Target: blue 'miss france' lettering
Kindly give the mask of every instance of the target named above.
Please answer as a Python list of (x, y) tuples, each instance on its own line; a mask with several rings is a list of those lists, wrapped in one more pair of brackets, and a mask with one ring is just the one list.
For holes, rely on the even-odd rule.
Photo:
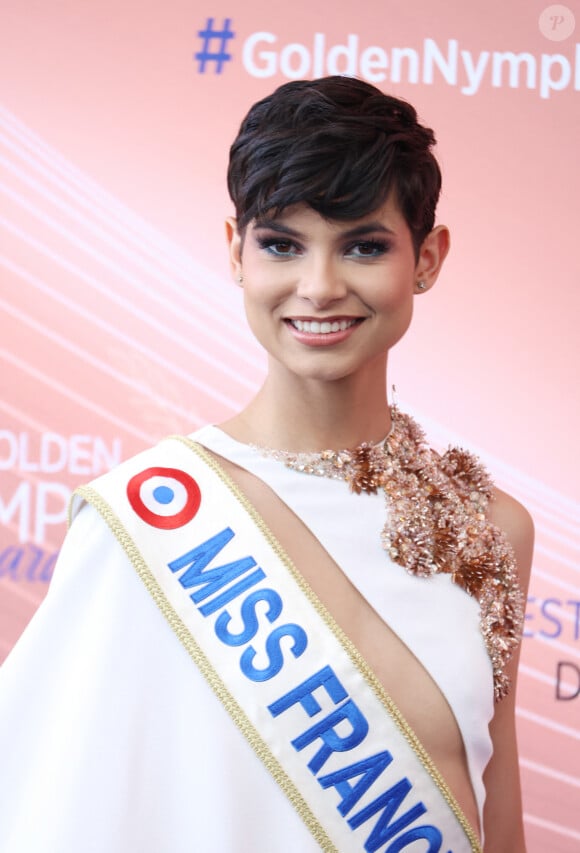
[(267, 666), (261, 669), (253, 665), (253, 661), (257, 653), (251, 645), (242, 653), (240, 664), (242, 671), (247, 678), (255, 682), (261, 682), (269, 680), (280, 672), (284, 664), (284, 658), (280, 644), (281, 638), (288, 636), (294, 640), (289, 650), (296, 659), (305, 651), (308, 642), (306, 633), (300, 626), (294, 623), (289, 623), (274, 629), (266, 638), (265, 649), (269, 662)]
[[(234, 532), (228, 527), (190, 551), (168, 564), (169, 568), (174, 573), (182, 569), (187, 568), (178, 580), (185, 589), (197, 587), (190, 596), (193, 602), (198, 604), (256, 566), (256, 562), (251, 556), (245, 557), (211, 569), (206, 568), (209, 564), (234, 536)], [(263, 570), (259, 568), (248, 576), (209, 603), (199, 609), (205, 617), (215, 612), (229, 602), (265, 577)]]
[[(314, 775), (319, 771), (333, 752), (346, 752), (359, 745), (367, 735), (369, 728), (367, 720), (353, 700), (349, 698), (345, 689), (330, 667), (327, 666), (269, 706), (270, 713), (276, 717), (298, 702), (305, 710), (310, 718), (321, 712), (321, 706), (313, 695), (313, 691), (320, 687), (324, 688), (335, 704), (343, 703), (292, 741), (292, 745), (296, 751), (300, 751), (320, 738), (323, 744), (307, 765)], [(350, 732), (341, 736), (336, 729), (339, 724), (348, 721)]]
[[(365, 849), (371, 853), (393, 838), (428, 811), (422, 802), (417, 803), (408, 811), (392, 823), (393, 818), (405, 799), (412, 789), (409, 779), (405, 777), (391, 787), (358, 813), (348, 820), (348, 824), (354, 829), (360, 826), (380, 811), (380, 816), (365, 843)], [(442, 839), (440, 831), (433, 826), (424, 826), (414, 829), (423, 832), (416, 838), (425, 838), (430, 842), (429, 851), (436, 853), (440, 850)]]
[(257, 605), (261, 602), (267, 603), (268, 607), (264, 615), (270, 623), (275, 622), (281, 614), (283, 607), (282, 599), (273, 589), (260, 589), (247, 596), (240, 608), (240, 615), (244, 627), (242, 631), (238, 633), (231, 632), (228, 627), (233, 617), (225, 610), (218, 617), (215, 623), (215, 633), (224, 644), (231, 646), (237, 646), (244, 645), (254, 638), (259, 628), (259, 622), (257, 614)]
[[(315, 774), (321, 769), (333, 752), (347, 752), (359, 745), (364, 739), (368, 733), (369, 727), (368, 722), (353, 700), (349, 698), (344, 703), (292, 741), (292, 745), (298, 752), (319, 739), (323, 742), (318, 751), (308, 763), (309, 769)], [(340, 735), (337, 730), (337, 726), (347, 721), (351, 729), (346, 735)]]
[[(279, 594), (271, 589), (259, 589), (245, 597), (240, 607), (243, 629), (237, 633), (231, 632), (228, 627), (232, 618), (225, 608), (258, 583), (266, 578), (266, 574), (253, 557), (248, 556), (217, 566), (209, 565), (236, 535), (230, 527), (226, 527), (212, 537), (168, 564), (169, 569), (174, 573), (183, 571), (178, 580), (185, 590), (194, 589), (190, 596), (203, 617), (207, 617), (221, 611), (215, 622), (214, 629), (219, 640), (226, 645), (232, 647), (245, 645), (256, 636), (260, 627), (256, 606), (261, 600), (269, 604), (264, 617), (273, 625), (282, 613), (283, 603)], [(254, 662), (259, 653), (251, 644), (241, 654), (240, 667), (244, 675), (251, 681), (262, 682), (269, 680), (279, 673), (285, 662), (281, 643), (286, 636), (290, 638), (289, 652), (296, 658), (303, 654), (308, 644), (307, 634), (302, 627), (294, 623), (288, 623), (274, 628), (264, 640), (264, 649), (267, 660), (266, 666), (260, 667)]]
[[(269, 710), (274, 718), (299, 704), (310, 718), (322, 713), (322, 704), (313, 692), (322, 688), (337, 707), (290, 742), (295, 750), (300, 751), (317, 740), (321, 740), (321, 746), (307, 765), (323, 789), (334, 788), (340, 797), (337, 807), (340, 814), (346, 819), (364, 795), (378, 780), (393, 760), (391, 752), (384, 750), (325, 775), (316, 776), (332, 753), (347, 752), (364, 741), (369, 729), (368, 721), (353, 701), (330, 666), (325, 667), (269, 705)], [(424, 853), (439, 853), (443, 842), (442, 833), (433, 825), (410, 826), (428, 811), (421, 800), (402, 814), (398, 812), (412, 789), (412, 782), (404, 776), (358, 812), (346, 820), (351, 830), (356, 830), (372, 818), (378, 815), (364, 845), (364, 850), (373, 853), (381, 848), (384, 853), (398, 853), (418, 841), (425, 840), (428, 845)], [(345, 734), (339, 734), (335, 727), (347, 720), (351, 729)]]
[[(391, 754), (385, 750), (334, 772), (321, 777), (317, 780), (324, 789), (334, 787), (341, 798), (337, 808), (341, 815), (345, 816), (351, 811), (361, 798), (382, 773), (392, 760)], [(350, 784), (351, 779), (359, 779), (355, 785)]]

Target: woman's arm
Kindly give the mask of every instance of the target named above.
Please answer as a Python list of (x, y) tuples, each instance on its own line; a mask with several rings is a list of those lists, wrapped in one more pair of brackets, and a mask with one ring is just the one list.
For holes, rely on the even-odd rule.
[[(520, 647), (508, 665), (507, 671), (512, 683), (509, 695), (497, 704), (490, 728), (493, 745), (493, 754), (484, 776), (486, 791), (486, 803), (484, 813), (485, 853), (525, 853), (526, 849), (524, 835), (515, 718), (516, 682)], [(491, 505), (490, 520), (505, 532), (515, 552), (522, 593), (527, 597), (532, 558), (534, 533), (533, 522), (527, 510), (512, 497), (496, 489), (496, 499)]]

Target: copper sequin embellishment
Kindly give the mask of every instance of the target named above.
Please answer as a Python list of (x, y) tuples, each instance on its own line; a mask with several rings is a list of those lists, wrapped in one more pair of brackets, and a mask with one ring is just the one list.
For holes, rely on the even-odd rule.
[(378, 445), (363, 443), (353, 450), (325, 451), (318, 453), (297, 453), (259, 448), (260, 452), (283, 462), (289, 468), (309, 474), (345, 480), (354, 493), (383, 491), (387, 501), (387, 520), (381, 534), (382, 545), (391, 558), (408, 572), (419, 577), (429, 577), (437, 573), (451, 574), (451, 580), (476, 599), (480, 607), (480, 627), (493, 666), (495, 699), (502, 699), (509, 691), (509, 680), (505, 668), (520, 640), (523, 625), (524, 603), (518, 581), (514, 553), (503, 532), (488, 520), (486, 513), (493, 492), (489, 476), (475, 456), (458, 448), (451, 448), (441, 457), (428, 447), (423, 431), (413, 419), (392, 407), (392, 432)]

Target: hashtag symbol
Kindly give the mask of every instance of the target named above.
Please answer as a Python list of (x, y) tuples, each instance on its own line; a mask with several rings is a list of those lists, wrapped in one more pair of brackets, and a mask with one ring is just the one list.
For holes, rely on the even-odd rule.
[[(208, 18), (206, 22), (206, 26), (204, 30), (198, 31), (198, 35), (202, 42), (202, 47), (200, 51), (195, 54), (195, 58), (199, 63), (198, 73), (206, 73), (206, 63), (211, 62), (215, 62), (215, 73), (222, 73), (224, 63), (231, 60), (232, 56), (226, 50), (228, 40), (234, 37), (235, 33), (230, 29), (231, 19), (224, 19), (222, 29), (214, 29), (214, 18)], [(219, 42), (219, 48), (216, 52), (210, 49), (216, 42)]]

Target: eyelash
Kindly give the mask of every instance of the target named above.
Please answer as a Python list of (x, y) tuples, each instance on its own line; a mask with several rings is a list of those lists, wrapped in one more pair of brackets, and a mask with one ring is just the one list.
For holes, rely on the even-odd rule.
[[(296, 250), (300, 248), (292, 241), (288, 239), (284, 239), (277, 237), (257, 237), (258, 247), (275, 257), (293, 257), (297, 254)], [(281, 252), (274, 251), (274, 247), (283, 245), (293, 249), (291, 252)]]
[(379, 257), (389, 251), (390, 245), (386, 242), (371, 239), (369, 240), (358, 241), (350, 246), (347, 253), (350, 254), (353, 249), (363, 247), (371, 250), (371, 254), (359, 254), (355, 257), (368, 258)]
[[(301, 247), (291, 240), (264, 236), (266, 237), (257, 237), (258, 247), (274, 257), (284, 257), (288, 258), (295, 257), (300, 253)], [(352, 255), (357, 258), (374, 258), (379, 257), (387, 253), (390, 249), (390, 245), (386, 242), (378, 240), (359, 240), (346, 247), (345, 252), (346, 255)], [(354, 253), (355, 248), (360, 250), (361, 246), (372, 251), (368, 254), (360, 253)], [(287, 247), (292, 251), (284, 252), (279, 252), (274, 250), (276, 246), (283, 246)]]

